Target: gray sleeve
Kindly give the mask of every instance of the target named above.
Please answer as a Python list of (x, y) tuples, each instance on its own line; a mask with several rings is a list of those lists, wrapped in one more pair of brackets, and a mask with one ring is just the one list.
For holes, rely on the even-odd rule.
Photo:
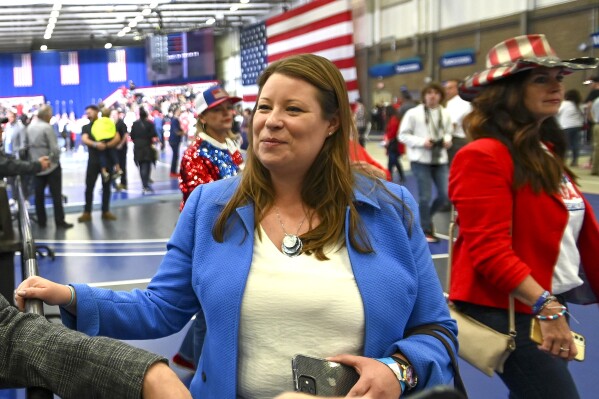
[(58, 324), (50, 323), (40, 316), (21, 313), (0, 296), (0, 371), (0, 388), (23, 386), (33, 386), (46, 388), (63, 398), (123, 398), (140, 399), (145, 372), (153, 364), (166, 359), (110, 338), (100, 337), (89, 337)]
[(52, 164), (58, 164), (60, 160), (60, 150), (58, 146), (57, 137), (55, 132), (53, 128), (49, 124), (44, 131), (44, 136), (47, 141), (49, 150), (48, 156), (49, 155)]

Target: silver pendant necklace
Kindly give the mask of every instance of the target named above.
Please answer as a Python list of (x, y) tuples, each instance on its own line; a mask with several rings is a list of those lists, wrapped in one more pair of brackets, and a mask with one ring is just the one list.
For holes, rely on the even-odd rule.
[(279, 222), (285, 235), (282, 241), (281, 249), (283, 253), (289, 257), (295, 257), (301, 254), (303, 248), (303, 244), (298, 234), (302, 226), (306, 219), (306, 215), (300, 224), (295, 234), (288, 234), (285, 229), (280, 216), (278, 207), (275, 207), (276, 215)]

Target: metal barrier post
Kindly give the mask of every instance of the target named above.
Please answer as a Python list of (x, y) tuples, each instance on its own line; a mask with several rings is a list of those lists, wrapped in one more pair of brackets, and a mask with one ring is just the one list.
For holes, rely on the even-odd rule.
[[(28, 212), (26, 207), (22, 189), (20, 176), (15, 179), (15, 190), (17, 190), (19, 213), (19, 223), (20, 235), (22, 243), (21, 255), (23, 274), (24, 279), (38, 274), (37, 262), (35, 244), (31, 231), (31, 227)], [(27, 389), (27, 399), (53, 399), (53, 393), (47, 389), (36, 387), (31, 387)], [(44, 314), (42, 301), (38, 300), (26, 300), (25, 309), (26, 313), (32, 313), (40, 315)]]
[(15, 252), (20, 250), (21, 244), (14, 232), (7, 191), (6, 183), (0, 180), (0, 293), (9, 300), (13, 297), (15, 278), (15, 271), (14, 258)]

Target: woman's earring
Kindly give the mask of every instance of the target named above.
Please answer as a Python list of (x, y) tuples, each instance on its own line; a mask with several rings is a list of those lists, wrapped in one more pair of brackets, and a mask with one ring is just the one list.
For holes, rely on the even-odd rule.
[(335, 131), (330, 131), (328, 134), (328, 136), (332, 136), (334, 132)]

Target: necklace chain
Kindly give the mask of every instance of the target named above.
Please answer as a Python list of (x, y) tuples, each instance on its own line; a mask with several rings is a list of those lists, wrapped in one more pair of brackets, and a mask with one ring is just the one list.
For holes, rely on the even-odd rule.
[[(280, 216), (279, 209), (276, 205), (275, 208), (275, 210), (277, 218), (280, 224), (285, 235), (291, 235), (286, 232), (284, 225)], [(297, 230), (295, 234), (295, 236), (297, 236), (301, 228), (307, 217), (306, 214), (303, 219), (299, 225)]]

